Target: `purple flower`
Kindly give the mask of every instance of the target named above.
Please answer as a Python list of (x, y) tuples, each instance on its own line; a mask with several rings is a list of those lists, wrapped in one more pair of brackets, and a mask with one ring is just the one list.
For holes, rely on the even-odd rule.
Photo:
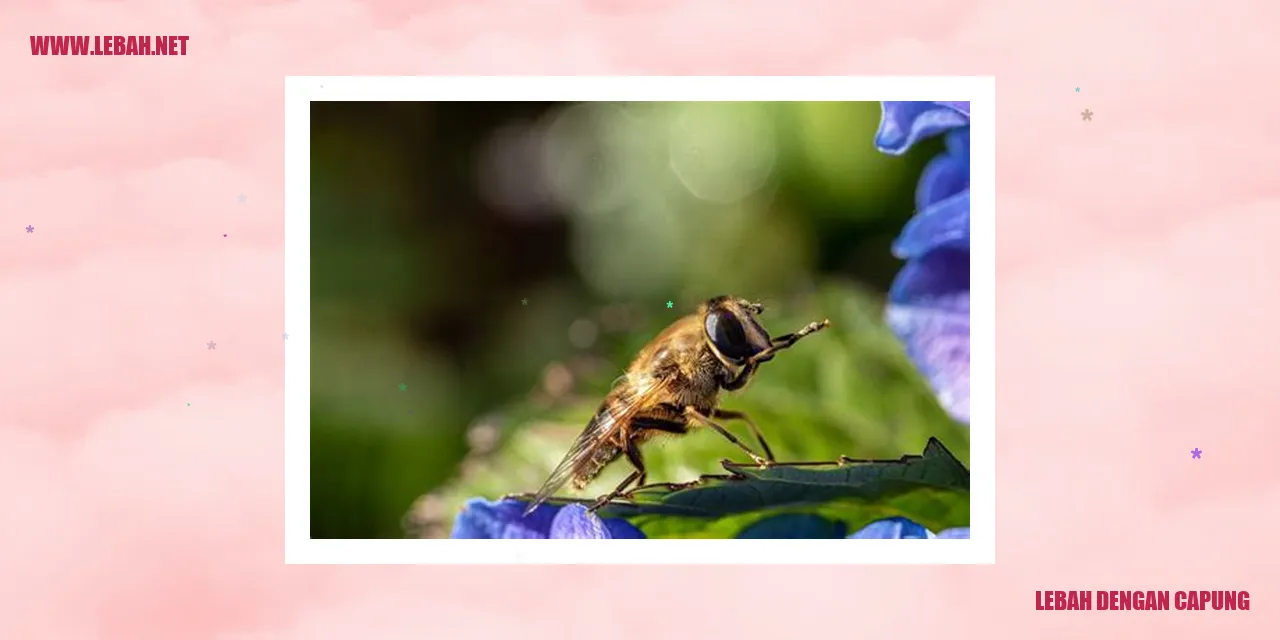
[(969, 539), (969, 527), (963, 527), (947, 529), (935, 534), (921, 525), (903, 517), (890, 517), (873, 522), (847, 537), (851, 539)]
[(570, 504), (565, 506), (541, 504), (527, 518), (523, 514), (526, 504), (519, 501), (506, 499), (492, 502), (481, 498), (470, 499), (455, 520), (451, 537), (467, 539), (538, 539), (561, 538), (598, 539), (633, 539), (646, 537), (641, 531), (624, 520), (612, 518), (602, 519), (587, 511), (581, 504)]
[(904, 344), (907, 354), (926, 377), (945, 410), (959, 421), (969, 422), (969, 248), (970, 244), (969, 175), (969, 102), (884, 102), (876, 143), (880, 150), (896, 156), (906, 152), (914, 143), (929, 137), (945, 134), (946, 151), (930, 161), (922, 173), (915, 196), (916, 211), (892, 246), (893, 254), (907, 261), (890, 289), (885, 321)]
[(920, 140), (954, 128), (969, 126), (970, 102), (907, 102), (885, 101), (882, 104), (882, 120), (876, 136), (876, 145), (881, 151), (893, 155), (900, 155), (908, 151), (910, 147)]

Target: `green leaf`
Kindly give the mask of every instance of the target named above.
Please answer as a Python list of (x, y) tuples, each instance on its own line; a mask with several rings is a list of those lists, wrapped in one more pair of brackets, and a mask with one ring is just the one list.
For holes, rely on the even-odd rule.
[(634, 494), (629, 502), (616, 502), (601, 509), (601, 516), (625, 518), (640, 528), (650, 537), (735, 537), (746, 528), (770, 516), (786, 513), (815, 515), (844, 524), (852, 531), (874, 520), (895, 515), (907, 517), (935, 531), (968, 524), (969, 472), (939, 440), (931, 438), (922, 455), (908, 455), (896, 460), (842, 461), (801, 465), (785, 464), (764, 468), (724, 462), (728, 475), (705, 476), (688, 488), (651, 487)]

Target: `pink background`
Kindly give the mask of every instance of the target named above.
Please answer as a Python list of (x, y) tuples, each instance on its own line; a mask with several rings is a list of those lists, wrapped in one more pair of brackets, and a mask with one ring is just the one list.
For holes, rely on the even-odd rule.
[[(206, 0), (78, 3), (5, 0), (0, 10), (0, 453), (0, 638), (563, 638), (591, 632), (637, 638), (732, 637), (1178, 638), (1275, 636), (1280, 591), (1280, 430), (1280, 303), (1274, 293), (1280, 268), (1280, 200), (1274, 149), (1280, 135), (1273, 44), (1280, 35), (1280, 6), (1273, 2), (1139, 2), (666, 0), (387, 2)], [(449, 73), (825, 74), (989, 74), (997, 77), (998, 275), (998, 563), (995, 567), (647, 568), (286, 567), (282, 563), (283, 75)], [(1248, 589), (1254, 602), (1249, 612), (1036, 612), (1035, 589)], [(29, 34), (190, 34), (189, 56), (178, 58), (32, 57)]]

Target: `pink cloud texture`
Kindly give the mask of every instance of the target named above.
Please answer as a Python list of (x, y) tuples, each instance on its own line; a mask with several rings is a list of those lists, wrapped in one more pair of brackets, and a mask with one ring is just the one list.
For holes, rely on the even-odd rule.
[[(1280, 446), (1280, 410), (1272, 382), (1280, 378), (1280, 304), (1270, 292), (1280, 267), (1280, 199), (1272, 156), (1280, 131), (1273, 45), (1280, 35), (1280, 5), (1265, 2), (1073, 3), (688, 0), (413, 2), (190, 0), (91, 2), (7, 0), (0, 13), (0, 364), (0, 639), (211, 638), (240, 640), (354, 638), (560, 638), (603, 633), (625, 638), (862, 636), (1055, 639), (1274, 635), (1280, 594), (1280, 470), (1270, 453)], [(661, 567), (288, 567), (283, 565), (283, 77), (289, 74), (979, 74), (997, 77), (998, 550), (996, 567), (669, 568)], [(1249, 612), (1043, 612), (1034, 610), (1036, 589), (1247, 589), (1254, 600)], [(117, 33), (190, 35), (187, 57), (31, 57), (28, 35)]]

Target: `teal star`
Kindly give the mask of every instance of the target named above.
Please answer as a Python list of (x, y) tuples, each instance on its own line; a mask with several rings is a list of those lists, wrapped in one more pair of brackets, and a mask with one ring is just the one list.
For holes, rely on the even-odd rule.
[(1078, 87), (1076, 87), (1075, 90), (1075, 92), (1080, 92), (1080, 88)]
[(398, 387), (400, 391), (404, 391), (407, 389), (407, 385), (404, 383), (400, 383)]
[(674, 308), (673, 307), (673, 302), (671, 301), (667, 301), (666, 305), (668, 309)]

